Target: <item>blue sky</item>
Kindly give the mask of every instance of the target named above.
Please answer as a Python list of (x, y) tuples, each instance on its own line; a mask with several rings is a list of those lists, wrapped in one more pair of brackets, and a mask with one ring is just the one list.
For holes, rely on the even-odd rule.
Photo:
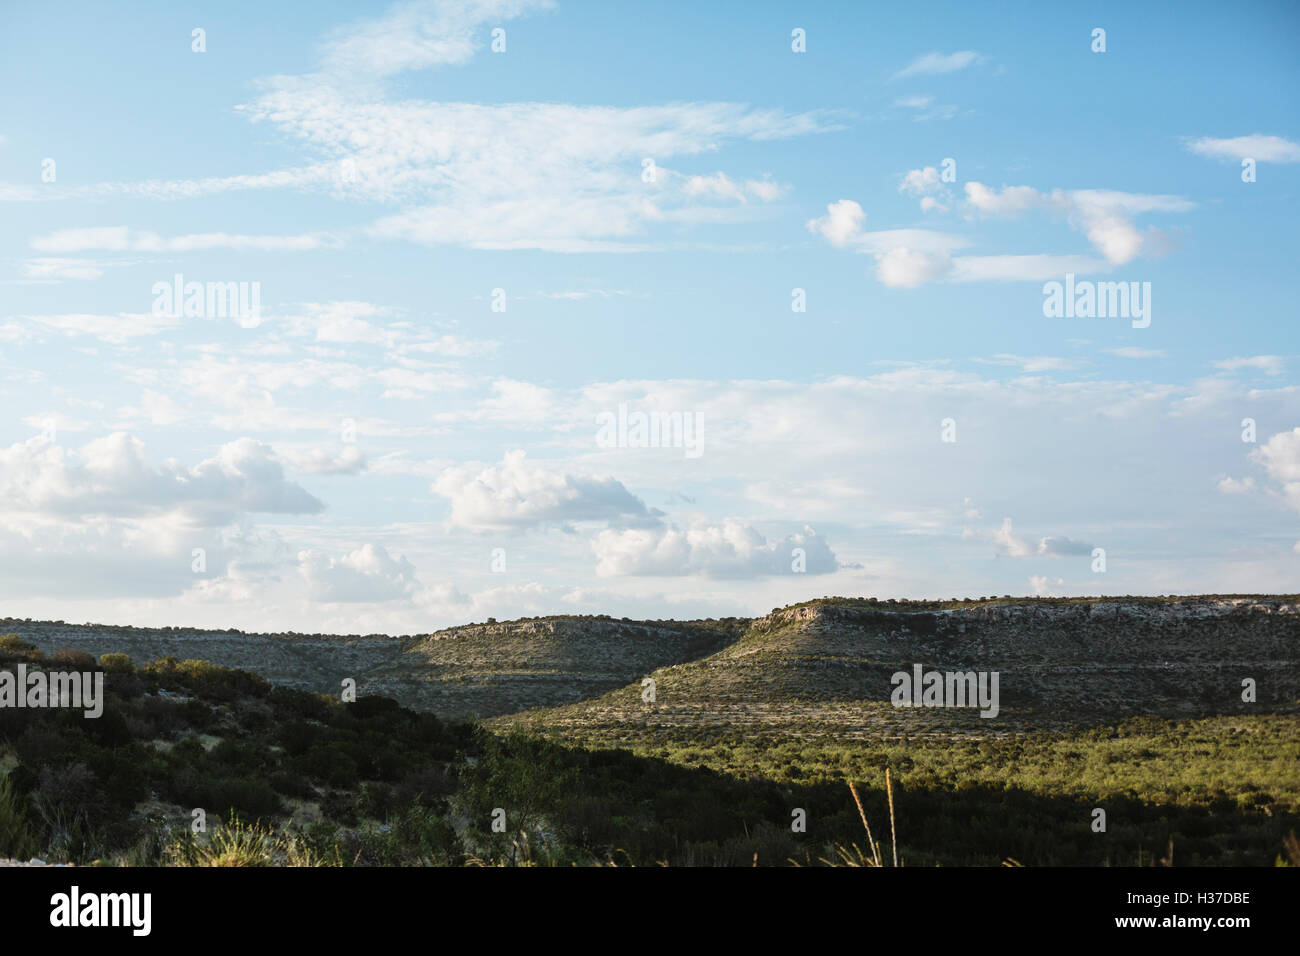
[[(460, 621), (560, 612), (669, 617), (747, 614), (825, 593), (897, 596), (1295, 591), (1300, 575), (1300, 404), (1295, 296), (1300, 10), (1293, 4), (908, 5), (667, 4), (643, 11), (607, 4), (470, 0), (391, 5), (131, 4), (129, 15), (94, 4), (7, 3), (0, 17), (0, 68), (11, 92), (0, 109), (0, 367), (0, 598), (10, 616), (302, 630), (413, 632)], [(1045, 285), (1067, 277), (1142, 291), (1148, 316), (1046, 318)], [(169, 314), (154, 288), (179, 274), (188, 282), (257, 285), (257, 315)], [(597, 419), (620, 410), (698, 426), (694, 449), (599, 441)]]

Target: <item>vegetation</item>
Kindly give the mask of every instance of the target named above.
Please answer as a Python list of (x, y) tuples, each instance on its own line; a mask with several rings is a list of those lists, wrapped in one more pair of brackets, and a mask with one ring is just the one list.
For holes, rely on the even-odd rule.
[[(714, 727), (613, 724), (556, 728), (448, 722), (377, 696), (349, 702), (272, 685), (256, 674), (168, 657), (137, 667), (122, 654), (45, 656), (29, 642), (0, 635), (0, 669), (76, 666), (106, 673), (103, 717), (85, 720), (80, 710), (0, 709), (0, 856), (107, 865), (256, 866), (495, 865), (892, 865), (895, 844), (900, 865), (1185, 865), (1269, 865), (1295, 856), (1294, 830), (1300, 829), (1300, 716), (1284, 713), (1175, 719), (1144, 718), (1054, 733), (847, 740), (832, 726), (803, 725), (798, 736)], [(1091, 827), (1098, 806), (1107, 812), (1106, 832)]]

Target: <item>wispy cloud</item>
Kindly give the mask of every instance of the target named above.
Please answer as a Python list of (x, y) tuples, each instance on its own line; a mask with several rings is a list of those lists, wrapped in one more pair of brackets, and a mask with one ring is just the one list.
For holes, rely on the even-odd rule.
[(1258, 162), (1273, 163), (1289, 163), (1300, 162), (1300, 144), (1274, 135), (1255, 134), (1229, 138), (1201, 137), (1184, 141), (1189, 150), (1200, 155), (1222, 160), (1232, 160), (1253, 159)]
[(931, 52), (918, 57), (893, 76), (894, 80), (917, 75), (938, 75), (956, 72), (983, 62), (986, 58), (975, 51), (966, 50), (946, 54), (938, 52)]

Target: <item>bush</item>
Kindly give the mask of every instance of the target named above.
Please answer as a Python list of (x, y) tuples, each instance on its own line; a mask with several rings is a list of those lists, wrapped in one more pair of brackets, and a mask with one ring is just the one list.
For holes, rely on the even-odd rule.
[(25, 655), (38, 650), (37, 646), (22, 639), (15, 633), (8, 633), (0, 636), (0, 652), (18, 655)]
[(101, 655), (99, 663), (101, 668), (108, 674), (135, 674), (135, 669), (132, 659), (124, 653), (106, 653)]
[(163, 855), (168, 863), (179, 866), (232, 867), (256, 867), (277, 865), (298, 866), (339, 866), (338, 858), (331, 859), (315, 851), (305, 842), (290, 835), (275, 832), (258, 824), (246, 824), (232, 817), (229, 823), (216, 829), (206, 841), (197, 840), (189, 833), (166, 848)]
[(36, 837), (24, 811), (21, 798), (13, 793), (8, 776), (0, 777), (0, 857), (12, 858), (25, 860), (35, 856), (39, 849)]
[(84, 672), (97, 670), (97, 663), (93, 655), (82, 651), (66, 649), (58, 649), (48, 659), (48, 667), (53, 670), (74, 671)]

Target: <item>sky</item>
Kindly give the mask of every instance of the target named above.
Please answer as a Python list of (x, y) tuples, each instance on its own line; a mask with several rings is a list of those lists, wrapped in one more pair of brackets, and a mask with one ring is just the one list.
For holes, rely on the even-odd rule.
[(101, 623), (335, 633), (420, 633), (456, 623), (561, 613), (660, 619), (750, 615), (824, 595), (923, 597), (1300, 592), (1300, 337), (1296, 289), (1300, 184), (1300, 7), (1293, 3), (997, 4), (590, 3), (486, 0), (398, 3), (5, 3), (0, 18), (0, 468), (0, 615)]

